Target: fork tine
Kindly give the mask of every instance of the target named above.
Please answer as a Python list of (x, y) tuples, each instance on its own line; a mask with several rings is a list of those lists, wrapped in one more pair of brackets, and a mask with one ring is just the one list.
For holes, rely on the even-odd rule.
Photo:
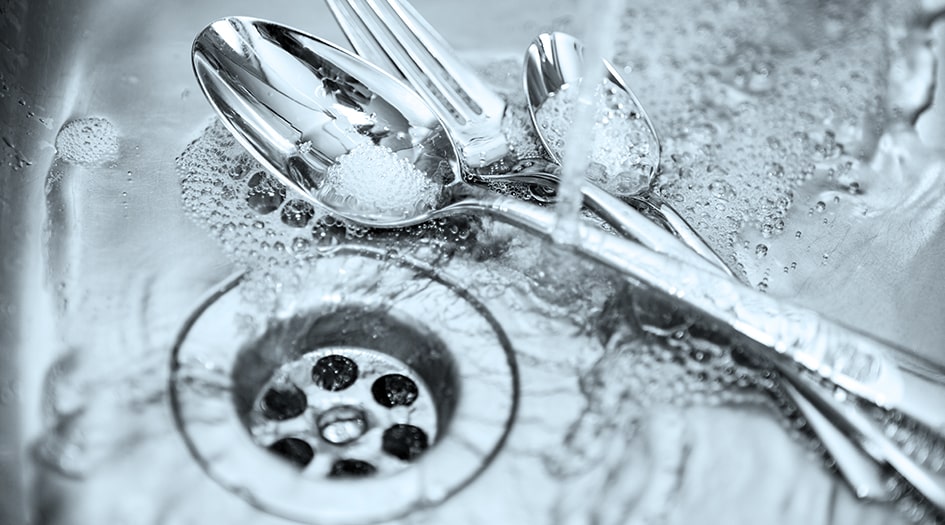
[(453, 49), (437, 31), (430, 25), (407, 0), (386, 0), (386, 3), (408, 29), (410, 33), (446, 73), (446, 78), (452, 80), (453, 87), (466, 96), (462, 97), (479, 109), (473, 108), (475, 113), (501, 117), (506, 105), (504, 100), (482, 81), (481, 77), (458, 57)]
[(390, 72), (398, 72), (421, 96), (450, 131), (461, 149), (464, 160), (469, 166), (483, 167), (502, 159), (509, 153), (509, 146), (501, 127), (506, 105), (504, 100), (484, 83), (472, 69), (463, 64), (440, 35), (404, 0), (326, 0), (338, 22), (355, 49), (364, 56), (379, 63)]
[(361, 22), (369, 31), (412, 86), (424, 96), (441, 118), (463, 125), (476, 115), (463, 106), (463, 101), (453, 86), (444, 80), (444, 72), (429, 52), (422, 48), (409, 33), (409, 29), (393, 21), (400, 19), (395, 14), (372, 0), (347, 0)]
[(325, 0), (335, 19), (345, 35), (349, 43), (356, 53), (392, 75), (403, 78), (400, 69), (395, 65), (354, 9), (347, 0)]

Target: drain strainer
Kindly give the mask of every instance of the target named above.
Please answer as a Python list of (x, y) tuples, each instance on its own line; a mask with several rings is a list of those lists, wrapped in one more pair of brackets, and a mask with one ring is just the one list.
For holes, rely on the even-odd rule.
[[(280, 367), (262, 390), (249, 413), (250, 431), (255, 442), (270, 449), (296, 464), (308, 478), (335, 477), (358, 477), (390, 474), (406, 468), (417, 459), (435, 442), (438, 432), (437, 404), (443, 400), (433, 396), (421, 375), (406, 364), (390, 354), (363, 348), (330, 347), (316, 350)], [(451, 363), (442, 363), (431, 381), (444, 382), (453, 381)], [(444, 392), (447, 387), (441, 387), (434, 391)]]
[(263, 511), (298, 521), (321, 524), (377, 522), (401, 517), (421, 508), (437, 505), (465, 486), (487, 465), (505, 439), (516, 406), (517, 380), (511, 349), (498, 324), (484, 308), (460, 288), (415, 265), (350, 254), (320, 260), (305, 288), (283, 296), (284, 307), (264, 317), (241, 290), (240, 278), (225, 284), (193, 315), (175, 347), (171, 387), (176, 419), (191, 453), (214, 480)]

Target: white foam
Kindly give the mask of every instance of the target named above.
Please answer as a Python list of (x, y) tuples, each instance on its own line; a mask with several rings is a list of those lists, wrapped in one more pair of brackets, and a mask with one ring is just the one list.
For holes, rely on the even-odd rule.
[(407, 159), (400, 157), (389, 148), (363, 143), (337, 159), (337, 163), (329, 168), (319, 190), (319, 197), (326, 202), (341, 209), (348, 209), (367, 214), (404, 217), (428, 210), (436, 204), (440, 188), (430, 177), (420, 171)]

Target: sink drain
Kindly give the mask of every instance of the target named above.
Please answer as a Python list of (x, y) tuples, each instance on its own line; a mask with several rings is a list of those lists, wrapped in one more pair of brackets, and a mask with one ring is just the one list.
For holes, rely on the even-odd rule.
[[(249, 411), (250, 433), (257, 444), (270, 449), (303, 469), (307, 478), (354, 477), (390, 474), (406, 468), (434, 443), (438, 434), (439, 413), (448, 418), (453, 406), (440, 407), (440, 403), (452, 403), (452, 396), (441, 394), (453, 391), (456, 377), (447, 353), (440, 352), (428, 378), (436, 386), (431, 390), (422, 375), (397, 357), (380, 351), (353, 347), (329, 347), (318, 349), (280, 367), (262, 389)], [(348, 319), (356, 318), (358, 313), (349, 311), (343, 314)], [(383, 348), (389, 341), (377, 345)]]
[(441, 503), (475, 478), (488, 464), (504, 440), (516, 407), (517, 379), (510, 345), (495, 319), (465, 291), (417, 265), (350, 254), (320, 260), (305, 288), (283, 298), (285, 308), (262, 318), (242, 291), (239, 277), (221, 286), (192, 316), (175, 347), (170, 387), (177, 423), (194, 457), (215, 481), (263, 511), (298, 521), (322, 524), (375, 522), (399, 518), (419, 509)]

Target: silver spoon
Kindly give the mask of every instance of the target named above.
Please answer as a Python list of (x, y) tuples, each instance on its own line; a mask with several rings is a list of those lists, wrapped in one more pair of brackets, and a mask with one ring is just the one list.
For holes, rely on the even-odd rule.
[[(576, 89), (584, 71), (584, 48), (579, 40), (565, 33), (555, 32), (539, 34), (527, 50), (523, 78), (530, 116), (537, 134), (548, 155), (557, 163), (562, 163), (562, 146), (549, 136), (549, 131), (539, 120), (540, 108), (553, 97), (558, 96), (567, 88)], [(864, 454), (807, 400), (793, 385), (785, 384), (783, 390), (818, 433), (824, 444), (838, 462), (840, 472), (858, 493), (867, 493), (874, 498), (889, 495), (880, 491), (887, 488), (884, 474), (869, 457)], [(634, 200), (646, 204), (650, 215), (664, 218), (663, 223), (683, 238), (699, 254), (728, 271), (720, 259), (674, 210), (661, 201), (655, 201), (649, 191)], [(649, 177), (654, 177), (661, 153), (660, 140), (654, 126), (639, 101), (607, 59), (603, 60), (608, 88), (621, 90), (628, 96), (639, 115), (638, 116), (649, 132), (651, 145), (656, 151), (649, 154), (656, 159), (650, 164)], [(658, 211), (664, 205), (669, 213)]]
[[(584, 50), (580, 41), (565, 32), (541, 33), (528, 48), (525, 59), (523, 79), (530, 117), (540, 141), (551, 158), (559, 165), (563, 159), (560, 145), (550, 137), (539, 121), (538, 113), (543, 104), (569, 87), (576, 88), (583, 74)], [(650, 218), (655, 220), (679, 238), (695, 252), (730, 275), (735, 275), (722, 260), (691, 226), (665, 201), (647, 188), (627, 198), (633, 205)], [(639, 117), (649, 132), (651, 145), (655, 151), (651, 151), (649, 156), (656, 159), (649, 164), (649, 177), (651, 185), (658, 168), (661, 149), (659, 137), (650, 119), (636, 97), (610, 63), (604, 58), (608, 87), (621, 90), (629, 97), (639, 113)]]
[[(523, 78), (530, 116), (537, 134), (548, 155), (557, 163), (562, 163), (561, 146), (548, 135), (548, 131), (539, 121), (539, 110), (550, 98), (561, 94), (566, 88), (576, 89), (584, 70), (584, 47), (578, 39), (565, 33), (554, 32), (539, 34), (527, 50)], [(789, 376), (783, 385), (783, 391), (814, 429), (825, 447), (837, 463), (838, 471), (859, 496), (875, 500), (890, 500), (893, 496), (887, 474), (871, 457), (866, 454), (811, 402), (799, 390), (802, 386), (791, 382)], [(630, 198), (637, 207), (672, 231), (701, 256), (731, 274), (730, 270), (721, 259), (672, 207), (651, 191), (644, 190)], [(610, 63), (603, 59), (608, 88), (621, 90), (628, 96), (649, 133), (654, 152), (650, 152), (655, 159), (650, 165), (649, 175), (651, 182), (656, 173), (661, 153), (660, 138), (642, 105)]]
[[(888, 473), (877, 460), (864, 451), (849, 436), (848, 416), (832, 418), (825, 416), (822, 410), (829, 412), (840, 408), (827, 406), (832, 402), (790, 374), (786, 374), (783, 390), (815, 431), (837, 464), (838, 470), (859, 497), (888, 502), (896, 496), (896, 487), (888, 482)], [(541, 33), (529, 47), (526, 56), (523, 79), (531, 119), (541, 142), (549, 156), (560, 165), (562, 159), (560, 145), (553, 141), (539, 121), (538, 112), (543, 104), (569, 87), (576, 88), (583, 75), (584, 48), (580, 41), (567, 33)], [(667, 203), (649, 189), (645, 189), (629, 198), (640, 211), (661, 223), (701, 256), (731, 274), (730, 270), (689, 224)], [(661, 148), (658, 134), (640, 102), (608, 61), (603, 59), (609, 88), (622, 90), (629, 98), (649, 132), (651, 142), (655, 149), (656, 162), (652, 163), (649, 174), (651, 186), (658, 167)]]
[[(405, 85), (361, 59), (329, 43), (284, 26), (255, 19), (234, 17), (216, 22), (197, 35), (191, 57), (202, 90), (230, 131), (264, 166), (307, 199), (352, 222), (374, 228), (396, 228), (454, 214), (485, 213), (551, 240), (556, 217), (548, 210), (465, 183), (461, 177), (455, 148), (438, 120), (418, 96)], [(809, 389), (809, 399), (876, 461), (886, 461), (939, 508), (945, 508), (945, 483), (925, 467), (910, 461), (855, 405), (841, 402), (832, 391), (836, 386), (884, 408), (898, 410), (936, 429), (945, 428), (945, 415), (940, 410), (940, 401), (945, 395), (945, 371), (926, 361), (906, 357), (906, 351), (824, 318), (811, 311), (778, 300), (738, 284), (716, 270), (704, 270), (581, 223), (574, 243), (562, 247), (596, 260), (714, 320), (720, 328), (739, 335), (742, 348), (775, 367), (790, 383)], [(408, 208), (390, 209), (354, 194), (340, 196), (332, 191), (332, 171), (363, 146), (371, 151), (383, 148), (422, 177), (431, 197)], [(827, 385), (809, 379), (806, 373), (827, 381)]]

